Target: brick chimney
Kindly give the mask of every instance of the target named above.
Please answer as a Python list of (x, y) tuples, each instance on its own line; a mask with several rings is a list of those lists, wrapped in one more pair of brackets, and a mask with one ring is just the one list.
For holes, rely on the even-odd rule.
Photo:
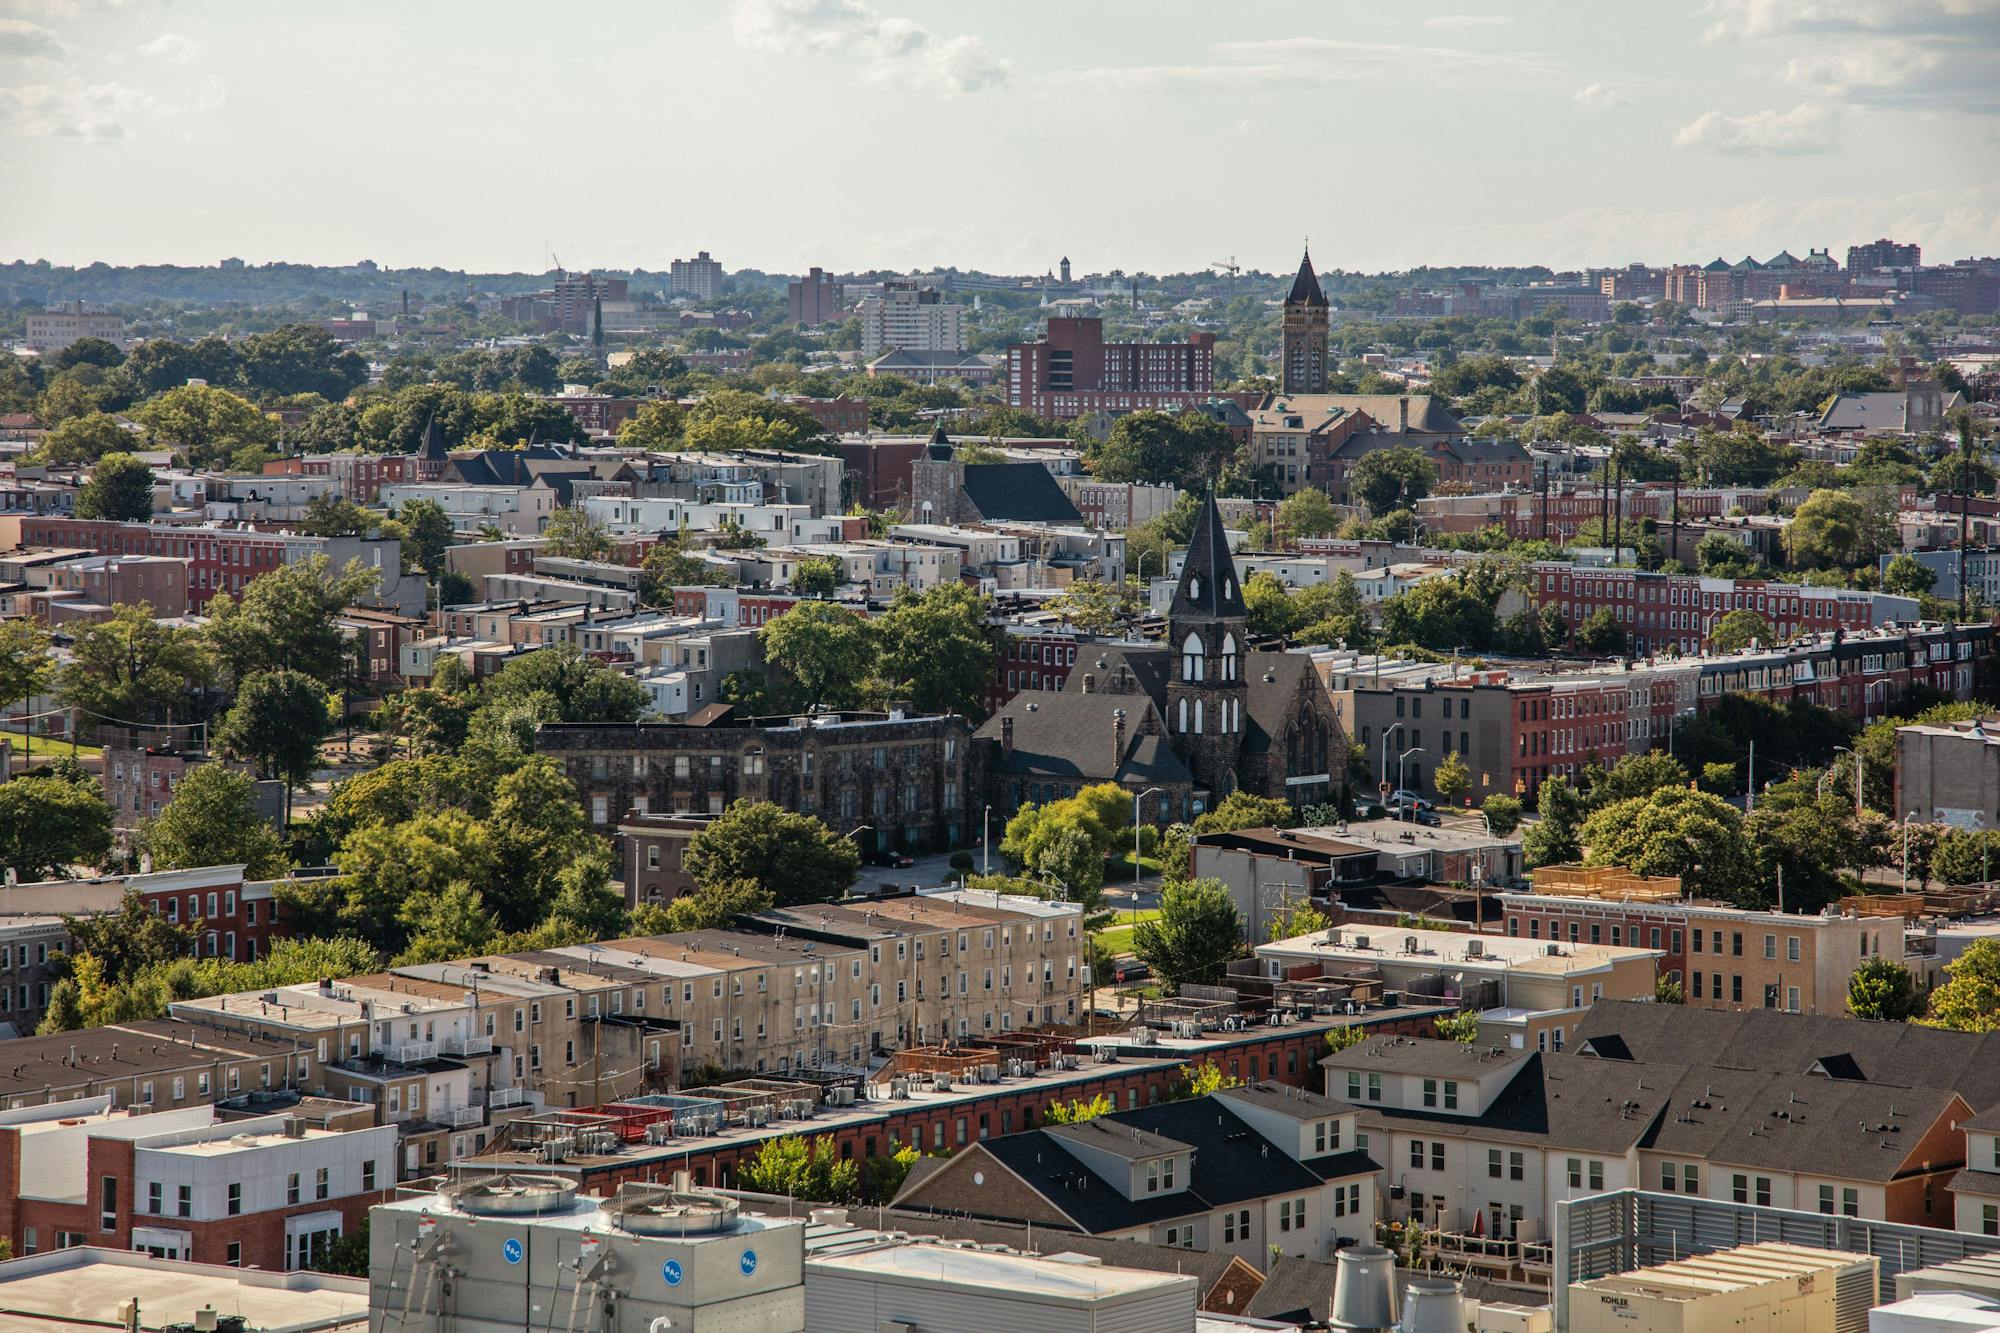
[(1003, 754), (1011, 755), (1014, 748), (1014, 719), (1010, 716), (1001, 718), (1001, 746)]

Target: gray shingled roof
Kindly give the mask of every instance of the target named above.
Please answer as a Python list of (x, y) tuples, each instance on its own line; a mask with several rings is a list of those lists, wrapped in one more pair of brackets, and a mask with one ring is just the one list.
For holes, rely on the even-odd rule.
[(1061, 523), (1081, 523), (1081, 514), (1047, 468), (1039, 463), (966, 464), (964, 468), (963, 489), (984, 519)]
[[(1003, 718), (1013, 721), (1013, 749), (996, 760), (997, 771), (1016, 776), (1091, 781), (1143, 778), (1150, 782), (1186, 783), (1193, 780), (1190, 771), (1160, 733), (1162, 726), (1155, 718), (1153, 734), (1139, 735), (1143, 720), (1155, 713), (1145, 695), (1118, 695), (1072, 691), (1022, 691), (979, 727), (978, 736), (999, 740), (1004, 730)], [(1127, 713), (1123, 749), (1114, 762), (1115, 710)]]

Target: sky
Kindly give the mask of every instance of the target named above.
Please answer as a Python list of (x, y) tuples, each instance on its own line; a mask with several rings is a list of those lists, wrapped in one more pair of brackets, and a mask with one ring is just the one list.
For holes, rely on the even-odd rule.
[(647, 267), (707, 249), (729, 269), (923, 270), (933, 265), (1040, 274), (1067, 254), (1079, 272), (1195, 270), (1224, 260), (1285, 273), (1307, 237), (1320, 267), (1374, 272), (1428, 265), (1675, 263), (1845, 246), (1883, 236), (1920, 243), (1929, 262), (2000, 250), (2000, 0), (1006, 0), (593, 0), (561, 6), (506, 0), (0, 0), (0, 261), (215, 264), (221, 257), (502, 271)]

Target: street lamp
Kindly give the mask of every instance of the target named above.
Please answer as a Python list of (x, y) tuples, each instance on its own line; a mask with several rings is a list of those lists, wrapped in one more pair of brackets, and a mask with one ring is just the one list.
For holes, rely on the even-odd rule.
[(984, 803), (982, 810), (981, 853), (981, 875), (990, 875), (990, 844), (989, 840), (991, 803)]
[(1146, 796), (1164, 792), (1165, 789), (1155, 786), (1135, 794), (1133, 799), (1134, 809), (1134, 893), (1133, 908), (1136, 920), (1137, 903), (1142, 872), (1140, 842), (1141, 818), (1141, 803)]
[(1884, 693), (1885, 704), (1892, 681), (1885, 679), (1868, 683), (1864, 688), (1864, 727), (1873, 719), (1870, 709), (1875, 689), (1881, 689)]
[(1858, 752), (1848, 747), (1835, 746), (1834, 753), (1848, 753), (1855, 762), (1855, 812), (1858, 820), (1863, 811), (1863, 785), (1865, 764)]

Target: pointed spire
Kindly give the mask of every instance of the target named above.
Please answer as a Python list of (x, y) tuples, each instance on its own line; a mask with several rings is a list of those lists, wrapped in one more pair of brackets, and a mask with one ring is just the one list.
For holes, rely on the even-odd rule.
[(592, 344), (601, 354), (604, 344), (604, 337), (602, 303), (602, 295), (594, 297), (592, 335)]
[(1184, 566), (1169, 612), (1170, 621), (1207, 620), (1248, 617), (1229, 547), (1227, 535), (1212, 489), (1205, 496), (1191, 534)]
[(926, 455), (929, 459), (939, 461), (948, 461), (955, 456), (955, 451), (946, 428), (945, 419), (940, 417), (928, 442)]
[(1326, 306), (1327, 302), (1317, 279), (1310, 257), (1309, 247), (1303, 255), (1300, 267), (1286, 301), (1287, 305), (1302, 304), (1314, 306)]
[(433, 412), (427, 422), (422, 439), (421, 456), (428, 461), (441, 462), (447, 458), (444, 435)]

